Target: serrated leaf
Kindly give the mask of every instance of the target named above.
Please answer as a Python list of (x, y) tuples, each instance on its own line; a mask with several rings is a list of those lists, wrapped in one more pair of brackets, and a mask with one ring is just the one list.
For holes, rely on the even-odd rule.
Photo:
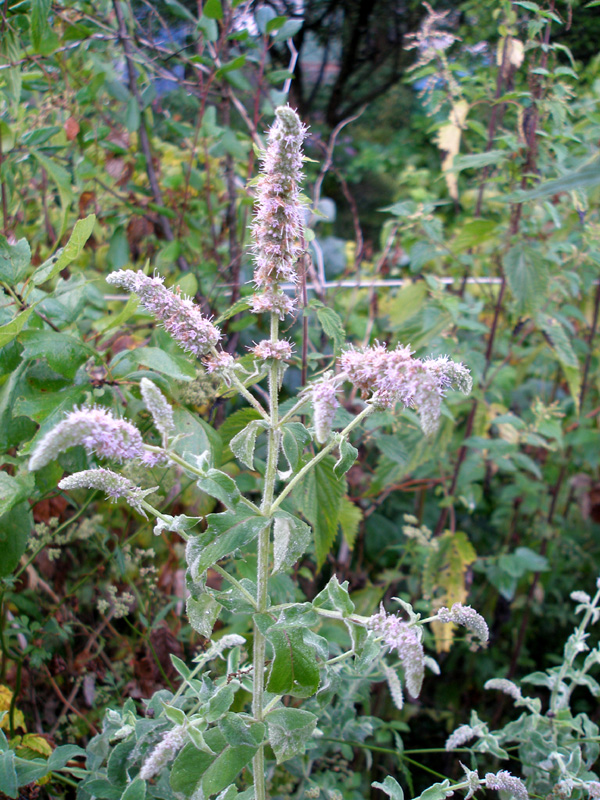
[(344, 538), (351, 551), (354, 547), (360, 524), (363, 518), (363, 513), (361, 508), (347, 497), (342, 497), (340, 503), (338, 521)]
[(33, 306), (29, 306), (12, 320), (4, 325), (0, 326), (0, 348), (4, 347), (14, 339), (15, 339), (23, 328), (33, 311)]
[(234, 455), (239, 461), (250, 469), (254, 469), (254, 452), (256, 443), (256, 439), (260, 432), (266, 428), (266, 422), (257, 419), (252, 421), (247, 425), (237, 434), (232, 438), (229, 444), (230, 449)]
[(344, 436), (339, 443), (339, 456), (337, 461), (334, 466), (334, 472), (337, 477), (340, 478), (345, 475), (355, 462), (358, 456), (358, 450)]
[(274, 655), (270, 670), (267, 686), (268, 691), (278, 695), (290, 695), (303, 698), (312, 696), (318, 690), (320, 678), (314, 645), (306, 643), (305, 636), (309, 631), (305, 628), (295, 627), (284, 629), (278, 628), (269, 628), (266, 635), (273, 647)]
[(224, 557), (243, 547), (253, 540), (271, 522), (267, 518), (253, 514), (249, 509), (239, 508), (234, 512), (229, 511), (218, 514), (209, 514), (206, 518), (208, 525), (207, 530), (201, 534), (190, 538), (186, 548), (186, 559), (192, 575), (193, 580), (198, 580), (207, 569)]
[(34, 284), (38, 285), (50, 280), (79, 256), (92, 233), (96, 219), (95, 213), (87, 217), (76, 222), (71, 235), (66, 245), (50, 258), (36, 269), (32, 279)]
[(5, 236), (0, 236), (0, 281), (7, 282), (12, 288), (26, 277), (31, 259), (31, 252), (29, 244), (26, 239), (20, 239), (15, 245), (10, 245)]
[(43, 357), (54, 371), (68, 378), (73, 378), (81, 364), (89, 358), (92, 351), (80, 340), (68, 334), (49, 330), (26, 330), (21, 337), (21, 341), (24, 345), (23, 360), (30, 360)]
[(68, 210), (73, 199), (70, 175), (64, 167), (48, 158), (40, 152), (32, 149), (31, 153), (38, 161), (49, 177), (56, 185), (58, 190), (62, 212), (61, 224), (56, 236), (59, 241), (65, 233)]
[(278, 765), (297, 755), (303, 754), (315, 728), (318, 720), (317, 716), (310, 712), (294, 708), (280, 708), (269, 713), (266, 718), (268, 729), (269, 742), (275, 754)]
[(337, 535), (339, 508), (342, 496), (345, 492), (345, 481), (337, 478), (333, 471), (335, 463), (333, 457), (327, 456), (314, 467), (302, 483), (303, 495), (301, 501), (302, 513), (311, 525), (315, 538), (315, 547), (318, 569), (322, 566)]
[(219, 316), (215, 322), (216, 325), (219, 326), (228, 319), (243, 311), (248, 310), (251, 306), (251, 298), (240, 298), (224, 312)]
[(308, 304), (308, 308), (314, 310), (326, 336), (333, 340), (335, 350), (339, 351), (346, 342), (346, 335), (341, 318), (334, 310), (325, 305), (320, 301), (314, 299)]
[(312, 437), (307, 429), (302, 423), (295, 422), (285, 423), (282, 427), (282, 449), (289, 466), (289, 471), (294, 472), (297, 470), (303, 450), (310, 441)]
[(210, 638), (215, 623), (221, 608), (220, 604), (212, 597), (209, 594), (205, 593), (198, 597), (188, 596), (186, 603), (186, 612), (191, 625), (195, 631), (206, 638)]
[(541, 304), (544, 300), (548, 282), (548, 273), (547, 268), (539, 251), (523, 244), (512, 246), (503, 259), (503, 265), (508, 284), (515, 299), (517, 307), (520, 313), (530, 311)]
[(562, 193), (597, 186), (600, 182), (600, 162), (596, 158), (593, 163), (586, 165), (578, 170), (568, 173), (557, 179), (540, 183), (537, 187), (531, 190), (515, 192), (502, 198), (502, 202), (520, 203)]
[(348, 580), (340, 584), (335, 574), (329, 581), (325, 588), (313, 599), (312, 603), (314, 607), (337, 611), (344, 617), (348, 616), (353, 613), (355, 607), (349, 595), (348, 588)]
[(274, 518), (273, 533), (274, 543), (273, 558), (274, 556), (273, 573), (289, 571), (305, 552), (311, 542), (311, 530), (308, 525), (296, 517), (285, 512), (278, 511)]
[(0, 469), (0, 516), (6, 513), (12, 508), (31, 496), (34, 489), (35, 481), (31, 473), (14, 477), (5, 472)]
[(239, 490), (235, 482), (230, 476), (223, 472), (213, 468), (207, 470), (205, 476), (198, 479), (196, 484), (200, 490), (220, 501), (224, 505), (230, 509), (234, 510), (241, 498)]
[(536, 322), (544, 333), (554, 353), (562, 368), (577, 410), (578, 411), (581, 386), (581, 373), (578, 359), (574, 351), (565, 329), (559, 321), (547, 314), (539, 313), (536, 317)]

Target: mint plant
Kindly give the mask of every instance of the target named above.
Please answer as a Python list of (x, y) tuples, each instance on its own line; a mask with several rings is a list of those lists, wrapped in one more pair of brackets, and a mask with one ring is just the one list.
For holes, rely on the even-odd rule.
[[(147, 498), (159, 487), (143, 488), (121, 473), (95, 464), (60, 480), (61, 490), (98, 489), (114, 500), (122, 499), (143, 515), (155, 517), (154, 533), (175, 532), (186, 542), (188, 617), (195, 630), (209, 639), (222, 610), (246, 615), (252, 620), (252, 651), (250, 657), (245, 638), (233, 633), (212, 641), (191, 669), (176, 657), (172, 660), (183, 681), (175, 692), (161, 690), (148, 702), (146, 718), (139, 718), (132, 702), (107, 715), (103, 732), (89, 744), (87, 771), (80, 786), (81, 797), (165, 797), (171, 794), (193, 798), (264, 798), (277, 766), (304, 753), (317, 734), (318, 714), (300, 707), (303, 700), (320, 695), (325, 704), (342, 682), (341, 672), (349, 662), (356, 673), (386, 678), (396, 707), (402, 707), (404, 689), (413, 697), (419, 696), (427, 664), (436, 672), (438, 666), (426, 656), (422, 642), (425, 623), (460, 624), (481, 644), (488, 642), (487, 624), (476, 611), (458, 602), (424, 619), (402, 600), (402, 616), (380, 611), (368, 617), (357, 614), (346, 584), (334, 577), (312, 602), (272, 602), (269, 577), (288, 573), (310, 545), (311, 529), (305, 520), (329, 512), (317, 504), (316, 468), (326, 469), (329, 481), (341, 481), (358, 454), (350, 435), (374, 412), (400, 405), (416, 407), (425, 436), (438, 428), (444, 394), (453, 387), (466, 394), (472, 389), (469, 369), (446, 358), (416, 359), (409, 346), (346, 348), (334, 370), (311, 382), (285, 410), (279, 404), (282, 379), (292, 354), (292, 343), (280, 336), (280, 323), (296, 311), (296, 301), (284, 292), (283, 284), (298, 282), (297, 263), (303, 252), (302, 144), (306, 131), (293, 109), (278, 107), (257, 185), (256, 213), (252, 229), (255, 260), (253, 311), (270, 317), (270, 337), (252, 347), (252, 368), (219, 347), (223, 334), (193, 301), (165, 287), (161, 277), (123, 269), (110, 274), (107, 282), (134, 294), (188, 355), (201, 360), (207, 372), (220, 378), (226, 392), (238, 392), (251, 406), (250, 422), (230, 440), (230, 449), (245, 468), (263, 477), (260, 501), (245, 495), (234, 478), (215, 467), (214, 453), (185, 450), (185, 436), (176, 430), (172, 408), (159, 388), (144, 376), (140, 382), (141, 397), (160, 437), (160, 445), (146, 444), (134, 422), (116, 417), (111, 410), (97, 407), (76, 408), (38, 441), (31, 455), (29, 469), (39, 470), (71, 447), (81, 445), (92, 459), (178, 468), (194, 478), (199, 489), (219, 501), (226, 510), (202, 518), (162, 513)], [(341, 431), (335, 421), (344, 385), (349, 384), (361, 391), (362, 407)], [(351, 647), (332, 655), (328, 640), (318, 633), (320, 623), (333, 620), (347, 627)], [(256, 547), (255, 572), (251, 579), (237, 570), (238, 554), (246, 556)], [(227, 588), (216, 589), (207, 584), (207, 570), (218, 572)], [(265, 435), (267, 445), (264, 465), (255, 455), (257, 439)], [(250, 769), (252, 786), (238, 794), (242, 771)], [(489, 788), (506, 788), (499, 775), (488, 780)], [(300, 493), (311, 497), (309, 511), (297, 501)], [(264, 379), (268, 391), (252, 391)], [(215, 666), (226, 659), (225, 675)]]

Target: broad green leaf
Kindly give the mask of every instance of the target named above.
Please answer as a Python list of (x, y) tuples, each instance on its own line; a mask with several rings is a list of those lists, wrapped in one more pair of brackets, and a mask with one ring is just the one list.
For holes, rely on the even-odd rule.
[(174, 444), (174, 449), (178, 454), (183, 456), (187, 453), (202, 453), (209, 450), (216, 464), (220, 463), (222, 444), (219, 432), (206, 423), (199, 415), (190, 413), (186, 408), (174, 408), (174, 414), (175, 430), (183, 437)]
[(530, 311), (541, 304), (544, 300), (548, 282), (548, 274), (546, 266), (540, 253), (532, 247), (523, 244), (513, 245), (503, 258), (503, 266), (508, 283), (520, 312)]
[(70, 411), (83, 397), (85, 390), (84, 386), (72, 386), (60, 392), (53, 392), (33, 393), (27, 396), (18, 398), (14, 406), (14, 414), (26, 416), (38, 423), (43, 422), (48, 419), (53, 420), (52, 424), (62, 418), (65, 411)]
[(313, 299), (308, 303), (308, 308), (314, 310), (326, 336), (333, 340), (335, 350), (339, 351), (346, 342), (346, 335), (341, 318), (334, 310), (326, 306), (320, 301)]
[(33, 311), (33, 306), (29, 306), (8, 323), (4, 325), (0, 326), (0, 348), (4, 347), (15, 338), (16, 338), (26, 323)]
[(59, 374), (73, 379), (79, 367), (94, 352), (80, 340), (68, 334), (45, 330), (26, 330), (21, 336), (21, 341), (24, 345), (23, 359), (28, 360), (40, 358), (45, 359), (53, 370)]
[(216, 759), (216, 753), (220, 752), (226, 745), (224, 738), (220, 731), (215, 728), (204, 732), (203, 736), (207, 745), (212, 749), (212, 753), (199, 751), (192, 743), (187, 744), (178, 755), (173, 764), (170, 775), (170, 785), (172, 790), (186, 797), (192, 797), (199, 786), (202, 777), (211, 763)]
[(275, 754), (278, 765), (297, 755), (303, 754), (315, 728), (318, 720), (317, 716), (310, 712), (294, 708), (279, 708), (269, 713), (266, 718), (268, 729), (269, 742)]
[(204, 593), (198, 597), (188, 596), (186, 603), (186, 612), (191, 625), (195, 631), (206, 638), (210, 638), (215, 623), (221, 607), (219, 603), (212, 597), (208, 594)]
[(35, 479), (31, 473), (27, 473), (22, 476), (13, 477), (6, 472), (0, 470), (0, 516), (6, 513), (13, 507), (30, 497), (34, 489), (34, 485)]
[(25, 238), (21, 239), (14, 245), (10, 245), (5, 236), (0, 236), (0, 280), (7, 283), (13, 288), (25, 278), (28, 272), (31, 259), (31, 252), (29, 244)]
[(404, 793), (398, 782), (393, 777), (388, 775), (383, 782), (372, 782), (370, 786), (379, 789), (389, 796), (393, 800), (404, 800)]
[(311, 542), (311, 530), (308, 525), (296, 517), (283, 511), (277, 511), (274, 519), (273, 530), (274, 543), (273, 548), (273, 573), (289, 571), (305, 552)]
[(489, 150), (491, 151), (469, 155), (457, 155), (454, 157), (450, 171), (457, 173), (465, 169), (480, 169), (492, 165), (496, 166), (502, 164), (510, 153), (504, 150)]
[(204, 4), (202, 9), (204, 15), (210, 19), (214, 19), (221, 20), (223, 17), (223, 11), (221, 3), (221, 0), (207, 0)]
[(248, 724), (241, 718), (239, 714), (228, 712), (219, 720), (218, 725), (225, 738), (227, 744), (233, 747), (244, 745), (256, 746), (261, 744), (264, 740), (266, 729), (264, 723), (256, 723)]
[(260, 432), (266, 427), (266, 423), (262, 420), (253, 420), (230, 440), (229, 446), (233, 454), (239, 461), (250, 469), (254, 469), (254, 452), (256, 443), (256, 439)]
[(345, 437), (340, 441), (339, 448), (339, 457), (334, 466), (334, 472), (337, 477), (340, 478), (345, 475), (355, 462), (358, 455), (358, 450)]
[(85, 218), (78, 220), (75, 225), (72, 233), (65, 247), (60, 249), (49, 259), (37, 268), (33, 276), (33, 283), (37, 285), (41, 284), (51, 279), (78, 257), (81, 253), (94, 228), (96, 217), (94, 213)]
[(215, 322), (215, 324), (219, 326), (228, 319), (235, 315), (248, 309), (251, 307), (251, 299), (247, 298), (240, 298), (224, 312), (219, 316)]
[(228, 712), (234, 700), (236, 690), (233, 684), (225, 684), (218, 688), (214, 695), (210, 699), (208, 709), (205, 714), (206, 721), (210, 723), (216, 721), (221, 718), (224, 714)]
[(56, 184), (59, 194), (62, 212), (61, 224), (56, 236), (59, 241), (65, 233), (67, 220), (67, 216), (73, 197), (70, 175), (64, 167), (48, 158), (40, 152), (32, 149), (31, 153), (38, 161), (42, 167), (47, 173), (49, 178)]
[(536, 316), (536, 322), (544, 333), (563, 370), (574, 402), (578, 411), (581, 386), (581, 372), (579, 362), (563, 325), (556, 319), (547, 314), (539, 312)]
[(342, 496), (345, 492), (345, 481), (337, 478), (333, 471), (335, 462), (332, 457), (327, 456), (312, 469), (302, 483), (302, 493), (301, 504), (302, 512), (311, 525), (315, 536), (315, 547), (318, 569), (322, 566), (337, 535), (338, 529), (338, 516), (340, 503)]
[(304, 19), (288, 19), (278, 31), (273, 36), (274, 41), (278, 42), (285, 41), (293, 37), (300, 31), (304, 24)]
[(63, 745), (56, 748), (49, 757), (47, 762), (48, 770), (51, 771), (59, 770), (65, 767), (69, 761), (78, 756), (85, 756), (85, 750), (78, 746), (74, 745)]
[(489, 220), (485, 220), (479, 219), (467, 222), (460, 227), (459, 231), (452, 244), (452, 248), (455, 253), (461, 253), (467, 250), (478, 246), (488, 241), (493, 239), (493, 234), (499, 223)]
[(112, 749), (107, 762), (107, 777), (112, 784), (120, 787), (124, 790), (129, 781), (128, 769), (129, 763), (129, 758), (135, 744), (134, 740), (121, 742)]
[(21, 557), (25, 551), (30, 532), (33, 527), (33, 519), (29, 503), (25, 501), (10, 508), (11, 509), (0, 517), (0, 577), (4, 577), (10, 574), (18, 565)]
[(428, 289), (426, 283), (421, 280), (403, 287), (393, 296), (390, 294), (389, 298), (382, 296), (379, 306), (379, 315), (389, 319), (389, 329), (394, 330), (416, 314), (420, 312), (428, 296)]
[(32, 0), (31, 5), (30, 28), (31, 38), (31, 42), (34, 52), (44, 55), (50, 54), (58, 45), (58, 38), (50, 26), (49, 21), (52, 5), (50, 0)]
[(135, 295), (130, 295), (125, 305), (119, 313), (115, 314), (111, 314), (93, 322), (92, 328), (100, 333), (106, 333), (111, 330), (121, 328), (126, 321), (137, 312), (139, 304), (139, 298)]
[(267, 636), (273, 647), (274, 655), (267, 684), (268, 691), (280, 695), (288, 694), (297, 697), (310, 697), (318, 690), (320, 678), (314, 645), (306, 643), (305, 638), (309, 631), (303, 627), (292, 627), (286, 629), (272, 628), (267, 631)]
[(196, 485), (202, 491), (218, 500), (229, 509), (234, 509), (240, 501), (241, 496), (238, 488), (235, 482), (230, 476), (223, 472), (213, 468), (209, 468), (204, 477), (199, 478)]
[(220, 514), (209, 514), (206, 518), (208, 525), (206, 531), (199, 535), (191, 537), (188, 542), (186, 552), (186, 559), (194, 580), (198, 580), (207, 569), (224, 557), (243, 547), (253, 540), (271, 522), (267, 518), (253, 514), (251, 510), (239, 507), (235, 512), (228, 511)]
[(12, 749), (4, 752), (0, 753), (0, 785), (4, 793), (10, 798), (18, 798), (17, 777), (15, 766), (15, 755)]
[(349, 547), (352, 551), (357, 536), (360, 524), (363, 518), (363, 512), (359, 505), (352, 502), (348, 497), (342, 497), (339, 508), (339, 523), (343, 536)]
[(202, 789), (206, 797), (220, 792), (231, 784), (252, 759), (258, 749), (258, 745), (242, 745), (234, 747), (227, 746), (208, 767), (202, 779)]
[(121, 800), (145, 800), (147, 782), (139, 778), (136, 778), (129, 784), (121, 796)]
[(188, 359), (182, 356), (171, 354), (157, 347), (143, 347), (132, 350), (127, 350), (119, 352), (112, 360), (110, 366), (113, 371), (117, 367), (120, 376), (125, 377), (137, 371), (137, 367), (141, 365), (175, 379), (183, 381), (190, 381), (195, 378), (196, 372)]

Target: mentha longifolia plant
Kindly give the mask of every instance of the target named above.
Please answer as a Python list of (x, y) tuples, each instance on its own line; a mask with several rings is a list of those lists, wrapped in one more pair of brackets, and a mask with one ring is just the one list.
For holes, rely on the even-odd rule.
[[(453, 387), (467, 394), (471, 388), (469, 369), (446, 358), (418, 360), (407, 346), (346, 348), (334, 371), (304, 389), (285, 414), (278, 408), (281, 379), (293, 345), (279, 336), (279, 323), (294, 311), (295, 301), (283, 292), (282, 284), (297, 282), (297, 262), (301, 252), (303, 210), (300, 195), (305, 128), (292, 108), (280, 107), (270, 132), (257, 187), (256, 210), (252, 231), (255, 263), (253, 312), (270, 315), (270, 337), (253, 347), (255, 373), (250, 376), (237, 360), (220, 348), (221, 332), (190, 299), (164, 287), (162, 278), (124, 269), (109, 275), (108, 282), (133, 293), (190, 356), (198, 359), (231, 390), (239, 392), (253, 408), (256, 416), (229, 444), (235, 456), (246, 467), (255, 471), (255, 445), (258, 435), (266, 435), (267, 452), (260, 505), (242, 494), (234, 479), (214, 467), (211, 453), (175, 452), (180, 441), (171, 406), (160, 390), (146, 377), (140, 381), (141, 396), (162, 442), (160, 446), (146, 444), (135, 425), (103, 408), (77, 407), (39, 441), (30, 459), (30, 470), (38, 470), (70, 447), (82, 444), (89, 456), (119, 464), (130, 462), (170, 465), (194, 477), (200, 489), (220, 501), (226, 510), (207, 515), (202, 532), (192, 532), (201, 519), (160, 513), (147, 499), (154, 489), (141, 489), (125, 476), (105, 467), (94, 467), (61, 479), (61, 489), (92, 488), (155, 518), (155, 533), (172, 530), (186, 541), (188, 598), (187, 611), (192, 626), (208, 639), (222, 609), (252, 617), (252, 649), (239, 634), (224, 635), (196, 657), (193, 669), (173, 657), (183, 682), (175, 693), (160, 691), (148, 702), (146, 718), (139, 719), (130, 700), (121, 711), (108, 712), (103, 731), (88, 747), (88, 775), (79, 786), (83, 796), (115, 796), (114, 773), (118, 748), (122, 796), (134, 797), (247, 798), (264, 800), (278, 764), (300, 757), (318, 741), (319, 707), (325, 707), (348, 670), (387, 679), (394, 703), (401, 708), (405, 691), (414, 699), (419, 695), (426, 667), (439, 671), (423, 649), (423, 626), (431, 621), (465, 626), (471, 639), (485, 645), (489, 636), (486, 623), (474, 609), (457, 604), (423, 620), (405, 601), (398, 616), (381, 609), (370, 618), (356, 614), (346, 586), (334, 577), (312, 602), (272, 604), (269, 594), (270, 575), (289, 572), (309, 546), (311, 530), (286, 501), (321, 460), (336, 452), (335, 475), (341, 480), (358, 455), (349, 436), (372, 412), (400, 405), (415, 407), (426, 436), (437, 429), (444, 392)], [(470, 771), (464, 786), (470, 796), (480, 785), (509, 791), (520, 800), (527, 794), (519, 779), (503, 771), (477, 782)], [(336, 410), (347, 385), (359, 388), (364, 402), (362, 409), (342, 431), (333, 430)], [(320, 624), (337, 620), (348, 629), (351, 646), (341, 653), (318, 632)], [(247, 552), (257, 547), (255, 579), (234, 576), (235, 554)], [(251, 389), (258, 375), (268, 381), (268, 408)], [(217, 591), (205, 585), (208, 568), (221, 575), (227, 588)], [(226, 659), (226, 675), (211, 678), (210, 661)], [(391, 777), (380, 787), (396, 796), (401, 789)], [(245, 707), (237, 692), (251, 695), (251, 707)], [(244, 779), (252, 775), (252, 784), (243, 790)], [(312, 417), (311, 429), (299, 420)], [(310, 698), (311, 710), (299, 707)]]

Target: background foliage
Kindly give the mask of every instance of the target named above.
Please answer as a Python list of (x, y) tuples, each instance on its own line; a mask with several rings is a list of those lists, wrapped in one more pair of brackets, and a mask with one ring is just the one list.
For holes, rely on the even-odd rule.
[[(85, 469), (86, 455), (75, 450), (33, 476), (24, 468), (33, 444), (74, 405), (97, 403), (133, 417), (142, 413), (137, 381), (150, 375), (176, 404), (178, 421), (199, 446), (210, 441), (222, 467), (251, 492), (257, 478), (251, 469), (240, 475), (228, 442), (249, 421), (205, 374), (191, 370), (171, 340), (125, 297), (115, 295), (103, 277), (121, 266), (156, 269), (225, 323), (229, 349), (241, 352), (264, 333), (257, 318), (237, 319), (253, 271), (247, 243), (258, 147), (294, 70), (290, 99), (311, 126), (307, 189), (313, 204), (305, 309), (289, 333), (296, 341), (296, 364), (285, 376), (291, 390), (330, 364), (346, 340), (410, 343), (420, 356), (451, 351), (469, 366), (477, 384), (472, 399), (448, 397), (443, 424), (434, 441), (424, 440), (412, 413), (373, 415), (343, 492), (337, 492), (326, 460), (299, 509), (315, 528), (316, 542), (292, 582), (280, 581), (281, 603), (291, 596), (315, 597), (333, 570), (350, 584), (359, 614), (396, 595), (428, 608), (467, 600), (488, 619), (493, 635), (489, 650), (477, 656), (435, 634), (444, 680), (426, 685), (418, 705), (391, 711), (385, 684), (359, 689), (336, 712), (313, 770), (329, 793), (344, 785), (364, 798), (369, 782), (391, 772), (423, 787), (429, 778), (402, 748), (439, 747), (471, 706), (498, 724), (510, 711), (481, 687), (488, 678), (517, 676), (556, 663), (575, 617), (563, 600), (572, 589), (591, 586), (599, 570), (597, 523), (600, 518), (598, 341), (600, 226), (597, 209), (600, 64), (585, 36), (598, 28), (597, 4), (463, 3), (438, 20), (416, 3), (305, 3), (304, 23), (291, 5), (207, 3), (56, 3), (33, 1), (3, 4), (0, 39), (0, 282), (4, 293), (0, 314), (0, 569), (2, 576), (0, 707), (8, 712), (1, 724), (17, 753), (47, 755), (56, 744), (84, 744), (99, 726), (105, 706), (178, 684), (169, 654), (190, 657), (204, 642), (181, 615), (185, 594), (182, 548), (167, 534), (157, 539), (133, 512), (82, 493), (75, 501), (54, 489), (64, 470)], [(154, 474), (166, 502), (196, 517), (215, 510), (215, 501), (174, 474)], [(418, 764), (440, 770), (440, 755), (420, 754)], [(405, 38), (427, 17), (430, 25), (416, 41)], [(587, 697), (575, 695), (575, 707), (592, 712)], [(52, 796), (72, 790), (57, 778)], [(225, 630), (242, 632), (234, 612)]]

